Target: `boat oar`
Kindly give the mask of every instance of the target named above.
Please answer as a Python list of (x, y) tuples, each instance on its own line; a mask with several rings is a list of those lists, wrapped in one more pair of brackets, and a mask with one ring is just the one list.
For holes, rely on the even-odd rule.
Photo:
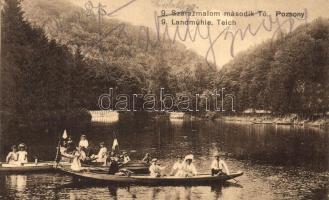
[(57, 149), (55, 159), (55, 164), (56, 162), (55, 168), (57, 168), (59, 164), (59, 157), (58, 159), (60, 152), (60, 138), (58, 142)]
[[(205, 175), (210, 176), (212, 174), (206, 173), (200, 173), (196, 175)], [(238, 183), (240, 181), (235, 179), (236, 178), (230, 178), (236, 182), (234, 183)], [(229, 176), (227, 174), (224, 175)]]

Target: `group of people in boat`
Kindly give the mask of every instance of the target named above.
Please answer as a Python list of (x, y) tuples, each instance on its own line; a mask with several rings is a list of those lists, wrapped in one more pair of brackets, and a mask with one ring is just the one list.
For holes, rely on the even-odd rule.
[[(103, 141), (99, 145), (99, 150), (97, 154), (91, 154), (88, 140), (86, 135), (81, 135), (80, 140), (76, 147), (71, 137), (69, 136), (64, 139), (60, 148), (60, 154), (65, 157), (70, 159), (72, 170), (78, 171), (82, 170), (81, 163), (97, 163), (105, 166), (109, 165), (109, 174), (116, 174), (119, 170), (119, 164), (125, 164), (132, 161), (126, 151), (120, 154), (114, 151), (110, 151), (109, 152)], [(177, 161), (174, 163), (170, 172), (170, 176), (181, 177), (192, 177), (198, 174), (197, 170), (193, 162), (194, 158), (195, 157), (191, 154), (184, 156), (177, 156)], [(6, 158), (6, 162), (10, 164), (20, 164), (28, 162), (28, 156), (25, 143), (22, 143), (17, 146), (13, 145), (11, 149)], [(163, 172), (166, 167), (162, 167), (158, 162), (157, 158), (152, 159), (149, 153), (146, 153), (145, 157), (141, 161), (149, 165), (149, 172), (151, 177), (160, 177), (164, 175)], [(225, 162), (220, 158), (220, 154), (216, 153), (210, 167), (212, 176), (223, 174), (229, 174), (228, 168)]]
[[(180, 177), (192, 177), (197, 175), (198, 173), (196, 168), (194, 164), (193, 163), (194, 156), (191, 154), (184, 156), (184, 160), (182, 155), (177, 156), (177, 160), (172, 167), (170, 174), (171, 176)], [(220, 160), (220, 155), (221, 154), (217, 153), (214, 156), (215, 158), (212, 162), (210, 167), (212, 176), (220, 175), (226, 173), (224, 174), (229, 174), (229, 171), (227, 166), (225, 162), (221, 158)], [(158, 161), (155, 157), (151, 162), (151, 166), (149, 167), (150, 175), (151, 176), (155, 177), (159, 177), (163, 176), (163, 170), (167, 167), (163, 167), (158, 164)]]
[(28, 154), (26, 150), (26, 145), (23, 143), (22, 143), (17, 146), (18, 145), (13, 145), (11, 148), (11, 152), (9, 152), (6, 158), (6, 163), (10, 164), (19, 165), (23, 164), (28, 162)]
[[(121, 164), (125, 164), (131, 161), (129, 156), (126, 151), (121, 154), (115, 151), (109, 151), (103, 141), (99, 145), (99, 150), (97, 154), (91, 154), (88, 140), (86, 135), (81, 135), (80, 140), (77, 146), (75, 147), (71, 137), (69, 136), (64, 140), (62, 145), (61, 154), (71, 159), (71, 169), (77, 171), (81, 171), (81, 163), (90, 163), (88, 164), (97, 163), (105, 166), (109, 166), (109, 174), (115, 174), (119, 172), (119, 167)], [(189, 177), (196, 176), (198, 172), (193, 162), (194, 158), (195, 157), (191, 154), (184, 156), (177, 156), (177, 160), (172, 167), (170, 174), (171, 176), (180, 177)], [(164, 175), (164, 170), (166, 167), (161, 166), (158, 162), (157, 158), (152, 159), (150, 154), (146, 153), (145, 157), (141, 161), (149, 165), (149, 170), (150, 176), (156, 177), (160, 177)], [(210, 167), (212, 176), (219, 175), (224, 173), (229, 174), (228, 168), (225, 162), (220, 158), (220, 154), (216, 153)]]
[(71, 169), (77, 171), (81, 170), (81, 163), (89, 164), (93, 164), (97, 163), (99, 165), (103, 165), (105, 166), (114, 162), (122, 163), (123, 164), (127, 163), (131, 160), (127, 152), (123, 152), (122, 154), (117, 153), (114, 151), (109, 151), (103, 141), (99, 145), (99, 149), (97, 154), (93, 154), (89, 145), (89, 142), (86, 135), (81, 135), (80, 140), (76, 147), (74, 143), (70, 136), (63, 140), (62, 144), (60, 147), (60, 153), (62, 157), (67, 158), (71, 161)]

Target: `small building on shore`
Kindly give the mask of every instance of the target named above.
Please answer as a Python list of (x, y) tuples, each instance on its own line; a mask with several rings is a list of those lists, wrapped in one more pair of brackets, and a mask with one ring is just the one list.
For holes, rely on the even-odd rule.
[(119, 113), (115, 111), (101, 110), (91, 110), (93, 111), (89, 111), (92, 117), (91, 122), (106, 123), (110, 123), (115, 122), (119, 120)]

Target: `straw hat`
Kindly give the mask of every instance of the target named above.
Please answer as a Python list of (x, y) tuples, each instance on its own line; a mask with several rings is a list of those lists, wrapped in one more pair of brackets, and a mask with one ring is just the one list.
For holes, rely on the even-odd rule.
[(194, 158), (195, 157), (191, 154), (185, 156), (185, 160), (193, 160)]
[(153, 158), (152, 161), (153, 162), (157, 162), (157, 158)]
[(220, 154), (217, 152), (216, 152), (213, 157), (220, 157)]

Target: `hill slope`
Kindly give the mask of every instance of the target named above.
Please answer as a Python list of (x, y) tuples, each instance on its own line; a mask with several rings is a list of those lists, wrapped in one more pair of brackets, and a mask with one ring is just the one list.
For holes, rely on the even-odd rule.
[(268, 41), (254, 49), (239, 55), (234, 59), (223, 67), (217, 79), (217, 85), (225, 86), (229, 90), (234, 92), (236, 96), (236, 105), (239, 110), (243, 110), (249, 108), (270, 110), (276, 113), (301, 113), (305, 114), (312, 113), (323, 113), (329, 110), (329, 20), (320, 18), (311, 23), (299, 27), (292, 32), (274, 41)]

